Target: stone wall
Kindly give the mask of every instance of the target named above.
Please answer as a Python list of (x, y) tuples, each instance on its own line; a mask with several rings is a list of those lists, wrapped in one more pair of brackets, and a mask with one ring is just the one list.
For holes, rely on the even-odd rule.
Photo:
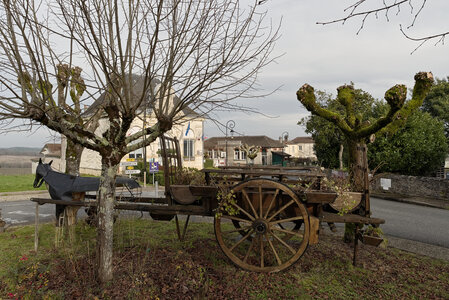
[(449, 180), (441, 178), (431, 177), (419, 177), (400, 175), (386, 173), (382, 173), (375, 176), (375, 177), (371, 184), (371, 190), (375, 193), (390, 193), (421, 197), (427, 197), (445, 200), (449, 200)]

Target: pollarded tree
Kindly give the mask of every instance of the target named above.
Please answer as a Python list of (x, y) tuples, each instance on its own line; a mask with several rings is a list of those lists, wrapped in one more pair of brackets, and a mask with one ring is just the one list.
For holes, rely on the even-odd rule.
[[(321, 165), (326, 168), (338, 168), (343, 169), (344, 163), (343, 156), (347, 157), (347, 153), (345, 145), (346, 143), (345, 137), (339, 128), (320, 116), (314, 115), (303, 118), (298, 124), (305, 126), (306, 132), (311, 134), (315, 142), (314, 149), (318, 159)], [(380, 111), (383, 104), (374, 99), (370, 94), (360, 89), (354, 89), (354, 110), (358, 112), (362, 122), (371, 121), (381, 116)], [(317, 91), (317, 101), (320, 106), (343, 115), (346, 109), (341, 105), (337, 99), (332, 98), (332, 95)]]
[[(101, 156), (102, 166), (98, 203), (97, 256), (99, 281), (104, 282), (112, 279), (112, 259), (114, 188), (118, 164), (124, 155), (149, 144), (183, 120), (182, 110), (187, 107), (204, 114), (216, 109), (235, 109), (236, 105), (232, 101), (238, 98), (254, 96), (258, 72), (271, 61), (270, 55), (278, 31), (264, 24), (265, 14), (257, 12), (256, 5), (242, 7), (239, 1), (226, 0), (166, 1), (161, 0), (121, 1), (98, 0), (72, 1), (57, 0), (49, 3), (23, 0), (0, 0), (0, 60), (2, 68), (0, 75), (0, 122), (13, 119), (32, 120), (62, 134), (75, 143), (98, 152)], [(83, 67), (86, 88), (82, 100), (103, 97), (102, 105), (97, 108), (107, 120), (106, 129), (99, 134), (85, 126), (90, 120), (80, 120), (81, 116), (73, 118), (71, 111), (76, 104), (67, 96), (65, 105), (59, 105), (55, 95), (63, 92), (54, 89), (58, 82), (58, 66), (66, 64), (70, 70), (77, 65)], [(151, 108), (158, 121), (144, 130), (128, 135), (131, 124), (138, 116), (142, 107)], [(60, 88), (68, 95), (69, 84)], [(136, 89), (136, 74), (141, 78)], [(176, 93), (177, 101), (172, 101)]]
[[(322, 107), (317, 103), (313, 87), (305, 83), (297, 92), (297, 99), (313, 114), (321, 117), (332, 123), (341, 130), (346, 139), (348, 154), (348, 158), (349, 178), (353, 191), (362, 192), (366, 191), (365, 180), (368, 170), (364, 170), (364, 161), (362, 149), (366, 149), (366, 139), (380, 130), (388, 130), (393, 133), (399, 128), (404, 125), (408, 116), (422, 105), (423, 101), (431, 87), (433, 82), (433, 78), (432, 73), (424, 72), (415, 74), (415, 85), (413, 91), (412, 99), (406, 102), (407, 89), (405, 85), (396, 85), (388, 90), (385, 94), (385, 99), (389, 106), (388, 112), (383, 116), (372, 122), (367, 121), (363, 122), (362, 115), (356, 110), (355, 95), (353, 85), (345, 85), (338, 88), (337, 100), (345, 109), (344, 115)], [(352, 226), (346, 223), (344, 241), (352, 241), (353, 235)], [(361, 207), (360, 213), (366, 214), (365, 207)]]
[(298, 90), (297, 95), (298, 100), (313, 114), (321, 117), (332, 123), (339, 128), (346, 138), (348, 147), (348, 157), (349, 175), (354, 191), (364, 191), (363, 170), (357, 167), (357, 163), (361, 161), (361, 152), (357, 150), (359, 146), (365, 147), (366, 139), (380, 130), (390, 130), (395, 131), (403, 125), (410, 114), (422, 105), (424, 99), (431, 87), (433, 82), (433, 78), (432, 73), (422, 72), (415, 75), (415, 85), (413, 91), (412, 99), (406, 102), (407, 88), (403, 85), (396, 85), (388, 90), (385, 94), (385, 99), (389, 106), (388, 112), (383, 116), (372, 122), (363, 122), (362, 117), (355, 108), (356, 107), (354, 89), (352, 85), (345, 85), (338, 88), (337, 101), (346, 109), (343, 114), (324, 108), (317, 104), (315, 95), (314, 88), (307, 84), (304, 85)]

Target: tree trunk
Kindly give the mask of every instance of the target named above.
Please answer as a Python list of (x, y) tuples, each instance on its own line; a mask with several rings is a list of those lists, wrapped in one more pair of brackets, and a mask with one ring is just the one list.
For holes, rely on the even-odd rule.
[(363, 150), (366, 146), (365, 142), (359, 141), (354, 141), (348, 140), (348, 148), (349, 160), (348, 164), (349, 172), (349, 178), (353, 192), (364, 192), (364, 173), (363, 154)]
[(342, 144), (340, 144), (340, 148), (338, 156), (339, 158), (339, 169), (342, 170), (343, 170), (343, 157), (344, 145)]
[[(348, 164), (349, 170), (349, 180), (351, 184), (352, 191), (357, 192), (364, 192), (365, 188), (365, 182), (364, 184), (365, 174), (365, 169), (363, 155), (363, 149), (366, 148), (366, 144), (362, 141), (353, 141), (348, 138), (348, 148), (349, 160)], [(346, 243), (350, 243), (354, 241), (354, 237), (355, 223), (346, 223), (345, 225), (344, 240)]]
[(71, 175), (78, 176), (80, 175), (80, 171), (79, 171), (81, 159), (81, 156), (84, 148), (81, 145), (73, 143), (70, 139), (67, 139), (66, 158), (66, 173)]
[(113, 279), (113, 268), (112, 264), (113, 248), (113, 219), (115, 195), (115, 183), (118, 166), (118, 164), (114, 163), (107, 159), (103, 158), (102, 161), (102, 170), (99, 190), (97, 194), (98, 207), (97, 208), (98, 223), (97, 232), (97, 248), (98, 280), (103, 284)]
[[(81, 145), (73, 143), (72, 141), (66, 138), (67, 143), (66, 144), (66, 148), (65, 159), (66, 157), (65, 173), (75, 176), (80, 176), (80, 171), (79, 171), (81, 159), (82, 152), (84, 148)], [(66, 209), (66, 205), (61, 205), (57, 204), (55, 209), (56, 221), (56, 225), (59, 226), (59, 220), (60, 216), (64, 211)], [(73, 206), (71, 209), (74, 210)], [(78, 210), (76, 207), (76, 211)], [(73, 216), (73, 211), (72, 214)]]

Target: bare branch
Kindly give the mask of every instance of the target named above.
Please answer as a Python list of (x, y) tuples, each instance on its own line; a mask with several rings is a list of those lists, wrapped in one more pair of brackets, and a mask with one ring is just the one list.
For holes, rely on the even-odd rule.
[[(372, 3), (372, 1), (364, 0), (358, 0), (343, 11), (348, 12), (346, 16), (338, 19), (324, 22), (317, 22), (316, 24), (326, 25), (334, 23), (340, 23), (345, 24), (346, 21), (353, 18), (361, 18), (361, 23), (359, 29), (357, 30), (357, 34), (364, 28), (365, 22), (370, 15), (378, 16), (379, 13), (383, 12), (387, 21), (389, 21), (389, 14), (392, 9), (396, 7), (396, 15), (399, 15), (402, 7), (408, 4), (411, 14), (413, 14), (413, 18), (407, 28), (408, 29), (414, 26), (418, 18), (421, 14), (427, 3), (427, 0), (421, 0), (419, 7), (414, 14), (415, 7), (413, 5), (412, 0), (396, 0), (388, 2), (386, 0), (378, 1), (380, 2), (377, 7), (370, 9), (361, 9), (362, 4)], [(443, 32), (418, 38), (412, 37), (404, 31), (402, 25), (400, 25), (400, 31), (407, 39), (420, 43), (411, 53), (412, 54), (429, 40), (436, 40), (435, 45), (444, 44), (444, 39), (449, 33), (449, 32)]]

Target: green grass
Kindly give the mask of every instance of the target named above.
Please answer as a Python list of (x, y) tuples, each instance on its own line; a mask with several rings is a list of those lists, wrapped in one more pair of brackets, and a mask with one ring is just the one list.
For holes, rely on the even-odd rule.
[(44, 183), (40, 188), (36, 189), (33, 188), (33, 183), (35, 178), (35, 174), (28, 174), (26, 175), (0, 175), (0, 192), (17, 192), (21, 191), (40, 190), (47, 190)]

